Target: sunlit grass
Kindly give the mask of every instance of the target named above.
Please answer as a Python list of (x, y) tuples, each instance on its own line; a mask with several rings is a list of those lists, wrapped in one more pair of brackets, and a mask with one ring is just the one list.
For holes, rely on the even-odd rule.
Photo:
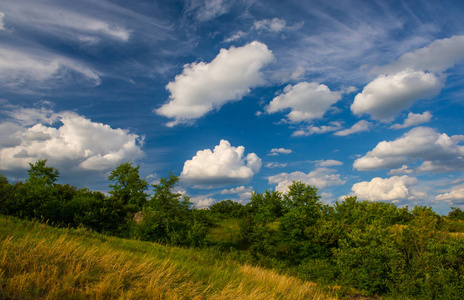
[(237, 247), (240, 239), (240, 230), (239, 219), (232, 219), (228, 219), (218, 220), (214, 227), (210, 228), (207, 238), (210, 242)]
[(443, 219), (445, 223), (449, 228), (450, 233), (451, 232), (458, 233), (464, 233), (464, 220), (456, 220), (445, 218), (443, 218)]
[(84, 230), (57, 229), (36, 223), (31, 223), (8, 217), (0, 216), (0, 298), (23, 299), (255, 299), (331, 299), (316, 285), (292, 277), (280, 275), (272, 271), (245, 265), (241, 266), (231, 261), (214, 259), (206, 250), (185, 249), (163, 246), (151, 243), (122, 239), (91, 233)]

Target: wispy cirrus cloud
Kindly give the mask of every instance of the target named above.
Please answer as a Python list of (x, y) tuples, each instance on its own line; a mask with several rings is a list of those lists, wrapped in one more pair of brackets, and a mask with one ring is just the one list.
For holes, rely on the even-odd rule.
[(20, 93), (26, 93), (31, 89), (47, 89), (56, 87), (57, 84), (62, 85), (79, 82), (82, 84), (99, 85), (101, 81), (99, 73), (91, 68), (80, 62), (45, 50), (37, 49), (32, 50), (27, 48), (14, 48), (4, 47), (0, 49), (0, 84), (6, 88), (15, 90)]
[[(8, 19), (11, 23), (10, 27), (24, 28), (66, 40), (71, 39), (78, 40), (84, 37), (95, 39), (101, 39), (106, 38), (122, 42), (127, 42), (130, 37), (130, 30), (121, 25), (118, 19), (108, 17), (108, 11), (104, 11), (100, 9), (100, 15), (81, 9), (57, 2), (49, 1), (28, 1), (27, 5), (22, 4), (17, 1), (12, 1), (6, 0), (3, 4), (4, 13), (8, 15)], [(96, 4), (88, 3), (92, 6)]]
[(213, 19), (227, 12), (229, 8), (229, 2), (222, 0), (206, 0), (202, 1), (196, 0), (189, 0), (186, 10), (187, 14), (192, 14), (197, 20), (205, 22)]

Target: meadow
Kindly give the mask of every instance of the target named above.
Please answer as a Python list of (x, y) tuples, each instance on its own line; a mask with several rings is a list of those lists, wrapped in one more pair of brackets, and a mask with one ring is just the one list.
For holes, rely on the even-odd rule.
[(0, 294), (2, 299), (334, 299), (314, 283), (306, 282), (294, 277), (281, 275), (274, 271), (248, 265), (242, 265), (230, 260), (217, 259), (208, 249), (189, 249), (159, 245), (154, 243), (118, 238), (91, 232), (84, 228), (73, 229), (55, 228), (36, 222), (31, 222), (7, 216), (0, 216)]

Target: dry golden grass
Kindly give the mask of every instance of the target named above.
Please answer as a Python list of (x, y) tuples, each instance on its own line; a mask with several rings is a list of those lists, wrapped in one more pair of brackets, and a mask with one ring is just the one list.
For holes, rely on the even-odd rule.
[(17, 299), (208, 299), (328, 299), (314, 283), (306, 283), (291, 277), (280, 275), (275, 272), (250, 266), (241, 266), (229, 261), (210, 261), (200, 252), (193, 249), (170, 248), (144, 242), (132, 241), (86, 233), (82, 234), (75, 231), (50, 228), (42, 225), (25, 225), (21, 222), (15, 222), (0, 216), (0, 261), (0, 298)]
[(174, 266), (167, 261), (159, 261), (149, 258), (143, 259), (132, 257), (131, 253), (123, 253), (115, 251), (105, 245), (97, 247), (85, 247), (67, 236), (63, 236), (51, 243), (43, 239), (29, 242), (30, 236), (16, 242), (14, 237), (10, 236), (1, 242), (1, 258), (0, 264), (2, 285), (0, 294), (16, 298), (73, 299), (87, 298), (102, 299), (146, 299), (150, 298), (179, 299), (178, 295), (184, 295), (187, 299), (198, 294), (200, 285), (192, 282)]

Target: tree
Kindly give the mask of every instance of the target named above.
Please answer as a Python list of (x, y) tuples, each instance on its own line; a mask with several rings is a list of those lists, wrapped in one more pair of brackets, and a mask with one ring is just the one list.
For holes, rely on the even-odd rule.
[(207, 232), (207, 225), (202, 219), (200, 215), (196, 215), (191, 208), (191, 203), (188, 197), (181, 195), (183, 194), (172, 192), (179, 178), (170, 172), (169, 176), (160, 179), (159, 184), (152, 185), (154, 189), (154, 194), (143, 210), (143, 221), (133, 227), (136, 236), (140, 239), (180, 245), (197, 245), (202, 244)]
[(5, 176), (2, 174), (0, 174), (0, 212), (3, 213), (7, 213), (8, 211), (8, 205), (12, 200), (12, 187)]
[(267, 223), (271, 222), (275, 220), (283, 215), (283, 207), (282, 194), (277, 191), (267, 191), (263, 194), (259, 193), (255, 191), (252, 195), (250, 203), (252, 210), (255, 214), (255, 220), (259, 223)]
[(288, 210), (299, 207), (313, 208), (319, 210), (322, 205), (320, 201), (319, 202), (320, 196), (317, 195), (317, 187), (305, 184), (299, 181), (294, 181), (289, 187), (288, 193), (284, 195), (284, 204)]
[(148, 185), (146, 181), (140, 178), (139, 171), (140, 166), (134, 167), (131, 163), (127, 162), (120, 165), (114, 170), (113, 170), (108, 178), (108, 180), (116, 182), (108, 186), (112, 189), (108, 192), (112, 197), (119, 201), (124, 205), (133, 205), (140, 210), (147, 202), (147, 195), (145, 191), (148, 189)]
[(174, 186), (178, 183), (179, 179), (178, 177), (171, 173), (169, 173), (169, 176), (164, 178), (160, 178), (159, 184), (151, 185), (154, 189), (154, 194), (150, 201), (150, 206), (158, 210), (171, 211), (185, 211), (189, 210), (192, 203), (189, 200), (189, 198), (179, 193), (173, 193)]
[(48, 159), (40, 159), (42, 160), (38, 160), (35, 164), (29, 163), (30, 167), (31, 168), (27, 171), (29, 175), (28, 181), (35, 182), (41, 182), (46, 185), (50, 186), (54, 184), (59, 176), (59, 171), (55, 168), (46, 166), (47, 160)]
[(460, 208), (456, 207), (451, 207), (452, 211), (449, 212), (448, 217), (450, 219), (464, 220), (464, 213)]
[(244, 213), (244, 206), (240, 203), (230, 200), (225, 200), (214, 203), (210, 207), (209, 205), (209, 210), (212, 214), (216, 214), (224, 216), (231, 218), (237, 218), (241, 217)]
[(52, 167), (46, 166), (47, 160), (45, 159), (40, 159), (35, 164), (29, 163), (30, 167), (28, 171), (29, 177), (24, 183), (17, 183), (14, 187), (14, 192), (16, 200), (14, 204), (9, 207), (12, 214), (22, 217), (32, 218), (36, 218), (44, 221), (48, 221), (52, 224), (56, 224), (60, 222), (60, 213), (62, 206), (59, 200), (56, 196), (56, 181), (59, 176), (59, 171)]

